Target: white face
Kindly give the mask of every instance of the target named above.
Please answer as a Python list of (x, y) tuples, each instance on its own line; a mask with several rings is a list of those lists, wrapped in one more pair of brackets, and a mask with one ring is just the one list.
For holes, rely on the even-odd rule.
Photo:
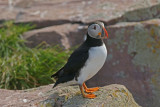
[(100, 39), (104, 36), (104, 29), (103, 31), (104, 24), (102, 22), (98, 22), (94, 24), (93, 24), (88, 27), (88, 32), (89, 36), (93, 38)]

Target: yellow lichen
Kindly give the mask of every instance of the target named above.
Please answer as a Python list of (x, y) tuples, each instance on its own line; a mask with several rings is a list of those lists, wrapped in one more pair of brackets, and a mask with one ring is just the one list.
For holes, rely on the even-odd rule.
[(159, 44), (155, 46), (156, 50), (158, 48), (160, 48), (160, 44)]
[(158, 36), (156, 34), (154, 37), (155, 40), (158, 40)]
[(155, 24), (155, 27), (159, 27), (159, 24)]
[(80, 95), (81, 93), (79, 90), (78, 93), (77, 91), (75, 95)]
[(147, 47), (150, 48), (152, 47), (152, 44), (151, 43), (147, 43)]
[(121, 92), (125, 94), (126, 94), (127, 98), (128, 97), (128, 93), (123, 89)]
[(152, 83), (155, 85), (157, 85), (157, 79), (156, 81), (157, 75), (155, 75), (154, 78), (151, 79)]
[(120, 92), (122, 92), (120, 90), (116, 90), (115, 93)]
[(156, 50), (154, 49), (151, 51), (154, 53), (156, 53)]
[(155, 34), (155, 32), (153, 28), (151, 28), (150, 33), (151, 36), (154, 36)]
[(102, 107), (104, 107), (104, 104), (102, 104)]
[(120, 91), (125, 94), (127, 97), (127, 102), (128, 102), (130, 98), (127, 92), (123, 89), (123, 90)]
[(149, 72), (153, 72), (151, 69)]
[(53, 104), (50, 103), (46, 104), (46, 107), (52, 107), (52, 105)]
[(115, 97), (119, 97), (115, 94), (117, 93), (112, 93), (112, 95)]
[(68, 95), (65, 95), (65, 101), (67, 101), (69, 97)]

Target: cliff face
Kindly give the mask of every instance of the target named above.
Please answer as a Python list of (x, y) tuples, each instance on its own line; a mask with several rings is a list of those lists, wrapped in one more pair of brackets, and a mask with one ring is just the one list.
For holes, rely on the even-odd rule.
[(80, 90), (78, 86), (73, 86), (61, 87), (59, 86), (53, 89), (52, 88), (53, 85), (43, 86), (36, 88), (26, 90), (14, 91), (4, 90), (0, 89), (0, 105), (1, 107), (5, 106), (10, 107), (10, 106), (15, 107), (30, 107), (28, 106), (35, 107), (62, 107), (60, 106), (67, 107), (113, 107), (140, 107), (135, 101), (132, 95), (125, 86), (116, 84), (111, 84), (113, 85), (103, 86), (105, 87), (100, 87), (100, 90), (93, 93), (98, 96), (94, 99), (89, 99), (83, 98), (80, 92)]

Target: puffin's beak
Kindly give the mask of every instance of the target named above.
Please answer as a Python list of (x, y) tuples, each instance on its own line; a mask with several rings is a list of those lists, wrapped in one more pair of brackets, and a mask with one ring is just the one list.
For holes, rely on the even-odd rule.
[(108, 33), (106, 29), (104, 28), (106, 27), (103, 27), (104, 33), (105, 31), (105, 37), (104, 35), (103, 39), (108, 38)]

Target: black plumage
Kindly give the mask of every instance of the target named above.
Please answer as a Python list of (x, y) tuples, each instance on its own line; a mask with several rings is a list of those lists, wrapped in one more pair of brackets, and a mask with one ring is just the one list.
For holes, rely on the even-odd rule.
[(102, 39), (96, 39), (89, 36), (87, 32), (87, 38), (79, 48), (78, 48), (72, 53), (67, 62), (60, 70), (51, 76), (52, 77), (58, 78), (57, 79), (57, 80), (53, 87), (56, 87), (58, 84), (67, 82), (73, 80), (75, 77), (76, 82), (77, 80), (78, 75), (79, 77), (79, 72), (82, 67), (85, 66), (85, 62), (86, 62), (89, 56), (89, 50), (91, 47), (102, 46), (103, 44), (103, 43)]

